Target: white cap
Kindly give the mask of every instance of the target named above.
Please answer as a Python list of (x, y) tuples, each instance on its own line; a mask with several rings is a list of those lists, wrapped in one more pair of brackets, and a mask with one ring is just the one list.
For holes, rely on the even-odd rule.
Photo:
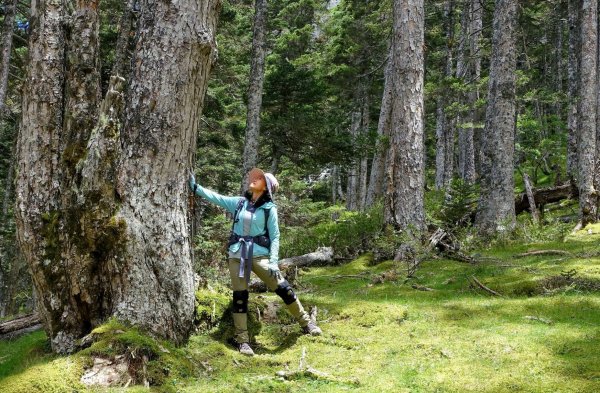
[(277, 192), (279, 188), (279, 184), (277, 180), (273, 174), (271, 173), (264, 173), (264, 175), (266, 182), (267, 187), (269, 194), (270, 197), (273, 198), (273, 194)]

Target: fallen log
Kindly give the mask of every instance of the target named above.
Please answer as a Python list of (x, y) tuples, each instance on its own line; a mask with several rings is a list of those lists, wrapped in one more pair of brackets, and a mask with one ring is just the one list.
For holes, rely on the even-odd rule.
[(1, 323), (0, 324), (0, 339), (9, 339), (14, 338), (22, 334), (23, 334), (40, 329), (42, 328), (41, 321), (36, 313), (26, 315)]
[(327, 264), (333, 262), (333, 258), (334, 252), (332, 247), (320, 247), (314, 252), (298, 256), (283, 259), (279, 261), (279, 266), (280, 270), (284, 271), (292, 267), (304, 267), (317, 264)]
[[(320, 247), (314, 252), (298, 256), (286, 258), (279, 261), (279, 267), (288, 281), (293, 282), (293, 272), (286, 274), (284, 273), (291, 268), (298, 268), (321, 264), (329, 264), (334, 262), (333, 256), (334, 252), (332, 247)], [(249, 284), (249, 291), (257, 293), (266, 292), (268, 289), (264, 283), (259, 279), (252, 279)]]
[[(536, 206), (538, 206), (550, 203), (558, 202), (565, 199), (576, 199), (579, 195), (579, 191), (576, 185), (572, 182), (570, 183), (553, 187), (534, 189), (532, 191)], [(518, 214), (529, 209), (530, 205), (526, 191), (515, 198), (515, 213)]]

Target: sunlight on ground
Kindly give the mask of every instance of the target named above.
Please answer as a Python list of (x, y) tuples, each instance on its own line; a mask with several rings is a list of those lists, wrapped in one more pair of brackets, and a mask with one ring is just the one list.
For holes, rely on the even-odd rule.
[[(387, 262), (372, 266), (370, 256), (366, 255), (343, 266), (313, 268), (302, 273), (296, 286), (306, 308), (316, 304), (323, 337), (302, 336), (298, 327), (285, 317), (282, 323), (257, 324), (254, 358), (245, 357), (236, 352), (218, 332), (218, 327), (207, 333), (194, 336), (180, 354), (195, 365), (194, 373), (169, 373), (158, 391), (336, 392), (595, 392), (600, 391), (600, 291), (583, 291), (573, 285), (548, 292), (542, 285), (548, 277), (559, 277), (566, 273), (589, 280), (600, 280), (600, 260), (594, 244), (574, 238), (567, 242), (499, 248), (482, 252), (485, 261), (476, 265), (444, 260), (425, 261), (415, 278), (405, 282), (404, 265), (396, 266), (398, 274), (389, 276), (389, 280), (376, 284), (374, 278), (394, 269), (394, 263)], [(54, 358), (43, 353), (40, 332), (36, 339), (19, 350), (31, 353), (32, 358), (21, 365), (15, 364), (6, 369), (9, 360), (1, 357), (0, 391), (60, 391), (67, 386), (77, 388), (82, 362), (77, 360), (78, 356)], [(504, 297), (494, 297), (468, 283), (472, 276)], [(570, 254), (519, 256), (526, 251), (560, 249)], [(259, 294), (251, 294), (250, 310), (255, 310)], [(301, 359), (304, 368), (309, 367), (319, 373), (298, 372)], [(433, 289), (429, 292), (413, 289), (413, 283)], [(276, 295), (268, 294), (260, 302), (277, 301)], [(66, 376), (60, 379), (46, 378), (48, 374)], [(12, 344), (1, 343), (3, 354)], [(276, 372), (282, 372), (289, 378), (285, 380)]]

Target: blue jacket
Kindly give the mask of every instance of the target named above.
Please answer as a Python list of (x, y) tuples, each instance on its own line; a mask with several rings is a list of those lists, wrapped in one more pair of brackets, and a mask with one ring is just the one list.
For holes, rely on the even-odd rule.
[[(272, 202), (267, 202), (257, 208), (253, 215), (249, 233), (243, 233), (245, 212), (249, 202), (245, 197), (230, 197), (221, 195), (197, 184), (196, 194), (221, 207), (234, 214), (240, 199), (244, 199), (244, 203), (241, 210), (238, 214), (239, 220), (234, 225), (233, 231), (240, 236), (257, 236), (265, 234), (265, 214), (264, 209), (270, 209), (267, 225), (269, 236), (271, 242), (270, 249), (254, 244), (253, 251), (253, 257), (262, 256), (269, 256), (269, 261), (271, 265), (277, 266), (278, 262), (279, 244), (280, 233), (278, 225), (277, 206)], [(236, 253), (240, 250), (241, 243), (237, 242), (229, 247), (229, 253)]]

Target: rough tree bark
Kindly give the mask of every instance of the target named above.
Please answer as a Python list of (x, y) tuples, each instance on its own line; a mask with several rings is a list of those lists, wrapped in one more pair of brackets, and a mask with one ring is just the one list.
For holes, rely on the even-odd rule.
[(23, 118), (19, 136), (16, 217), (19, 243), (32, 272), (34, 284), (40, 296), (39, 311), (54, 351), (69, 352), (76, 348), (77, 340), (110, 316), (115, 316), (160, 336), (179, 342), (185, 341), (190, 333), (194, 305), (193, 278), (187, 210), (187, 177), (195, 144), (199, 117), (215, 46), (214, 38), (219, 1), (212, 1), (168, 3), (146, 0), (139, 3), (138, 25), (127, 98), (121, 93), (125, 80), (114, 76), (103, 102), (99, 98), (98, 51), (98, 18), (96, 0), (78, 2), (73, 9), (67, 9), (61, 0), (41, 0), (33, 9), (30, 39), (30, 61), (23, 97)]
[(393, 90), (391, 121), (391, 141), (388, 153), (387, 181), (384, 208), (385, 223), (401, 230), (411, 228), (420, 232), (424, 227), (424, 173), (423, 114), (424, 43), (424, 7), (423, 0), (393, 0), (393, 41), (392, 72)]
[(583, 0), (581, 20), (581, 69), (586, 71), (579, 73), (580, 80), (578, 118), (578, 137), (577, 150), (579, 197), (580, 207), (580, 223), (582, 227), (596, 220), (597, 203), (594, 186), (594, 179), (596, 146), (597, 96), (598, 92), (597, 79), (597, 24), (597, 4), (597, 0)]
[(568, 116), (567, 123), (568, 133), (566, 170), (569, 177), (573, 179), (577, 179), (578, 173), (577, 157), (578, 111), (579, 83), (579, 68), (581, 52), (581, 29), (580, 20), (581, 0), (568, 0), (568, 18), (569, 30), (568, 53)]
[(9, 70), (13, 36), (13, 28), (15, 19), (17, 0), (9, 0), (4, 3), (4, 20), (2, 28), (2, 56), (0, 66), (0, 116), (5, 117), (7, 110), (5, 102), (8, 87), (8, 82)]
[[(449, 119), (445, 111), (447, 105), (448, 97), (447, 89), (443, 89), (438, 98), (437, 103), (436, 138), (436, 172), (435, 183), (436, 189), (442, 189), (446, 187), (452, 179), (454, 163), (454, 125), (453, 121)], [(445, 77), (449, 78), (453, 76), (453, 57), (454, 27), (454, 0), (448, 0), (445, 4), (444, 12), (445, 28), (446, 32), (445, 57), (446, 64), (445, 69)]]
[(115, 54), (115, 60), (112, 71), (112, 75), (119, 76), (128, 79), (131, 68), (131, 64), (130, 64), (133, 40), (132, 37), (132, 33), (135, 28), (135, 21), (134, 0), (128, 0), (124, 3), (124, 7), (119, 26), (119, 34), (116, 45)]
[(517, 15), (517, 0), (497, 0), (494, 11), (492, 49), (488, 94), (488, 102), (483, 142), (485, 158), (482, 166), (481, 179), (481, 193), (476, 220), (476, 224), (481, 232), (488, 233), (510, 229), (514, 227), (516, 220), (515, 216), (513, 162), (514, 152), (514, 136), (516, 117), (515, 103), (516, 61), (516, 52), (515, 48)]
[(377, 131), (377, 138), (374, 155), (372, 162), (368, 189), (366, 198), (365, 207), (371, 207), (383, 194), (383, 188), (385, 157), (389, 143), (385, 140), (389, 136), (392, 89), (392, 84), (390, 72), (390, 67), (391, 61), (389, 58), (384, 73), (384, 88), (380, 110)]
[(267, 0), (255, 0), (255, 10), (251, 61), (250, 78), (248, 92), (248, 100), (245, 141), (243, 159), (243, 168), (241, 190), (244, 191), (247, 186), (247, 175), (249, 171), (257, 165), (258, 159), (259, 134), (260, 130), (260, 113), (262, 104), (266, 43), (266, 36)]

